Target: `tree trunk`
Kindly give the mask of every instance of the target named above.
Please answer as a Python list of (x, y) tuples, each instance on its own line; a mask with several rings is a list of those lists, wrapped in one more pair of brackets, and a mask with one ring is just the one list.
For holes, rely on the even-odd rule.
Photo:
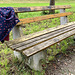
[[(50, 0), (50, 6), (53, 5), (55, 5), (55, 0)], [(49, 13), (50, 15), (50, 13), (53, 14), (55, 13), (55, 10), (50, 10)]]

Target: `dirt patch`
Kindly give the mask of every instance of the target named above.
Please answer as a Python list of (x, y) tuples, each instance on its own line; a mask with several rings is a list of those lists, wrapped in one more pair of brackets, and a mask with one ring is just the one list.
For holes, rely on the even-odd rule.
[(66, 54), (62, 54), (62, 53), (56, 55), (56, 60), (51, 62), (51, 64), (48, 64), (46, 70), (46, 74), (44, 75), (75, 75), (75, 49), (71, 50), (67, 50), (67, 53)]

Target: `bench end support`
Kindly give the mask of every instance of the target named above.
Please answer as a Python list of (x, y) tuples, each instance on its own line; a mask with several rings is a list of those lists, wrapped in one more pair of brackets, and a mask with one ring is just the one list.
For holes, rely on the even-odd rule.
[(46, 59), (46, 52), (44, 51), (42, 51), (38, 53), (33, 55), (34, 56), (30, 56), (30, 57), (26, 59), (26, 63), (30, 68), (34, 70), (41, 71), (42, 69), (42, 67), (40, 61), (42, 59)]

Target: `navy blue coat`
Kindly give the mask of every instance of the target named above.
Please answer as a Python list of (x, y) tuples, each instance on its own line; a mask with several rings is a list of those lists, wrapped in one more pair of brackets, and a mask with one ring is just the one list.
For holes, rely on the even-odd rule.
[(6, 38), (4, 37), (7, 37), (9, 33), (15, 25), (19, 22), (18, 18), (15, 17), (15, 13), (13, 8), (11, 7), (0, 7), (0, 41), (2, 41)]

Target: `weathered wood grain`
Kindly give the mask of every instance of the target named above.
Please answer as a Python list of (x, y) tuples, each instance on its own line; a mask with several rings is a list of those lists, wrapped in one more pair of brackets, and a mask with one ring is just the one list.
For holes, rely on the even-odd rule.
[[(17, 48), (14, 49), (17, 51), (22, 51), (28, 48), (32, 47), (36, 45), (44, 42), (48, 40), (57, 36), (61, 34), (63, 34), (63, 32), (59, 33), (58, 31), (58, 34), (56, 34), (52, 36), (52, 35), (47, 37), (34, 42), (27, 44)], [(74, 26), (73, 30), (75, 28)], [(65, 30), (64, 33), (66, 33)], [(67, 29), (66, 31), (68, 31)], [(12, 46), (12, 48), (13, 48), (13, 47)]]
[(49, 40), (35, 46), (28, 49), (24, 51), (23, 52), (24, 55), (29, 56), (30, 56), (34, 54), (43, 50), (44, 49), (48, 48), (48, 47), (57, 43), (75, 34), (75, 29), (73, 30), (58, 36)]
[(11, 46), (10, 47), (15, 50), (20, 51), (22, 51), (28, 48), (36, 45), (44, 42), (45, 41), (46, 41), (57, 36), (67, 32), (75, 28), (75, 25), (71, 25), (71, 26), (58, 30), (44, 35), (34, 38), (30, 40), (25, 41), (21, 43), (15, 44)]
[(70, 12), (64, 12), (66, 13), (61, 13), (50, 15), (41, 16), (37, 17), (29, 18), (24, 19), (20, 19), (20, 22), (15, 25), (20, 25), (20, 26), (24, 24), (35, 22), (44, 20), (48, 19), (61, 17), (71, 15), (74, 13)]
[(10, 42), (4, 42), (9, 46), (25, 41), (31, 39), (35, 37), (39, 37), (38, 36), (46, 34), (54, 31), (60, 29), (64, 27), (71, 26), (69, 25), (75, 24), (75, 22), (70, 22), (72, 23), (68, 23), (64, 25), (61, 25), (60, 27), (60, 25), (56, 27), (46, 29), (42, 31), (37, 32), (29, 35), (18, 38), (14, 40), (8, 41)]
[(15, 14), (16, 13), (30, 12), (41, 11), (50, 10), (63, 9), (71, 8), (71, 6), (69, 5), (60, 5), (56, 6), (43, 6), (31, 7), (14, 7)]

